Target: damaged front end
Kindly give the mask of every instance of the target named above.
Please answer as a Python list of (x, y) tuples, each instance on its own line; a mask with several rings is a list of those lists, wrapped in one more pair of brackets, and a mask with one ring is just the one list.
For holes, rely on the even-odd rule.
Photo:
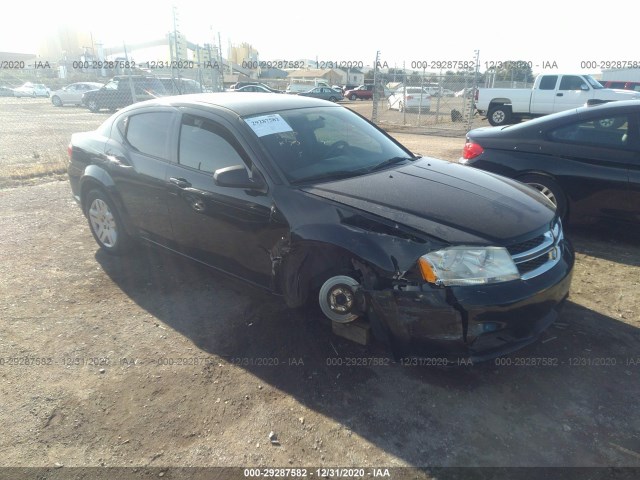
[[(489, 268), (480, 269), (488, 274), (482, 279), (474, 278), (466, 283), (457, 279), (448, 281), (432, 277), (433, 271), (421, 271), (423, 257), (417, 262), (417, 266), (395, 282), (392, 288), (366, 291), (367, 313), (374, 332), (387, 341), (396, 357), (435, 356), (450, 359), (481, 361), (509, 353), (535, 341), (541, 333), (556, 320), (568, 296), (574, 260), (574, 254), (570, 244), (563, 238), (561, 228), (558, 223), (550, 232), (513, 245), (505, 249), (514, 260), (515, 274), (498, 275)], [(528, 250), (522, 251), (522, 245), (527, 245)]]
[[(376, 338), (389, 346), (395, 357), (446, 357), (478, 361), (508, 353), (534, 341), (556, 318), (568, 294), (574, 258), (570, 244), (564, 239), (559, 221), (555, 220), (533, 232), (519, 236), (502, 246), (486, 246), (488, 240), (454, 227), (424, 220), (421, 230), (378, 216), (335, 204), (316, 210), (316, 216), (326, 221), (316, 223), (294, 222), (288, 236), (282, 239), (270, 250), (275, 290), (282, 294), (290, 307), (297, 307), (317, 299), (324, 314), (336, 324), (348, 324), (356, 319), (365, 320)], [(299, 209), (311, 208), (304, 197), (299, 200)]]

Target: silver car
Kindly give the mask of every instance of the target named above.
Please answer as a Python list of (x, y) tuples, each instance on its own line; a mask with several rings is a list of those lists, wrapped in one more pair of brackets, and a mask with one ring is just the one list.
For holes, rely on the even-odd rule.
[(49, 89), (45, 85), (41, 84), (35, 84), (31, 82), (26, 82), (21, 86), (14, 89), (14, 96), (19, 97), (35, 97), (39, 96), (48, 97), (50, 94)]
[(401, 112), (405, 110), (415, 110), (421, 112), (430, 112), (431, 97), (425, 88), (417, 87), (406, 87), (406, 89), (400, 89), (395, 91), (388, 99), (388, 108), (397, 110)]
[(329, 87), (316, 87), (306, 92), (301, 92), (297, 95), (312, 97), (320, 99), (327, 100), (334, 102), (345, 99), (342, 92)]
[(78, 105), (82, 105), (82, 95), (88, 91), (92, 90), (96, 90), (102, 87), (102, 83), (88, 82), (77, 82), (79, 83), (74, 83), (52, 93), (51, 98), (53, 105), (60, 107), (69, 104)]

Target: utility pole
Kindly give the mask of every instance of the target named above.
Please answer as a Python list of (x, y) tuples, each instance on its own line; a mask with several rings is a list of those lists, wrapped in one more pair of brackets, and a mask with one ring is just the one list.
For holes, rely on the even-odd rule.
[(380, 55), (379, 49), (376, 53), (374, 67), (373, 88), (373, 92), (372, 121), (376, 123), (378, 119), (378, 80), (379, 80), (378, 75), (378, 67)]

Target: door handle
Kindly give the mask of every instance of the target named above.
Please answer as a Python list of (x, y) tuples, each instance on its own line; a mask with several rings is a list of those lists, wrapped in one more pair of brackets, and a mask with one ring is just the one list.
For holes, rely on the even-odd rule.
[(556, 96), (561, 97), (563, 96), (563, 93), (557, 93)]
[(170, 183), (182, 189), (189, 188), (192, 184), (185, 179), (183, 178), (179, 178), (171, 177), (169, 180)]

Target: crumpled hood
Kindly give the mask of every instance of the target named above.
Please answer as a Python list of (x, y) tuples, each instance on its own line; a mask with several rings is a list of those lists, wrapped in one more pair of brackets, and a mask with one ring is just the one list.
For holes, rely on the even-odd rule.
[(459, 242), (505, 244), (518, 237), (533, 232), (550, 225), (555, 216), (553, 209), (543, 202), (540, 194), (531, 188), (509, 179), (465, 166), (431, 158), (423, 158), (408, 165), (367, 175), (320, 184), (302, 189), (308, 193), (359, 209), (416, 229), (449, 242)]

